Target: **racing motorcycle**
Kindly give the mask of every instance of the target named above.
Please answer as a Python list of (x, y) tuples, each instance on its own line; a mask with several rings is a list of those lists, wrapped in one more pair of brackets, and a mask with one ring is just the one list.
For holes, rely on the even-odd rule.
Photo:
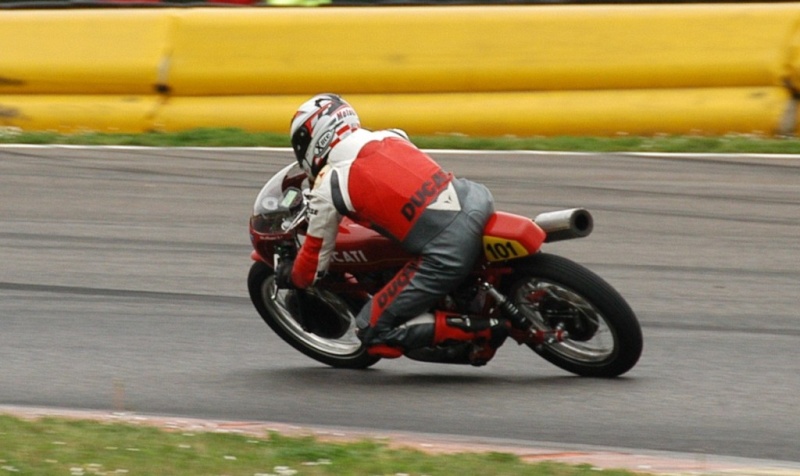
[[(477, 327), (504, 319), (512, 323), (507, 340), (527, 346), (544, 359), (569, 372), (586, 377), (616, 377), (628, 371), (638, 362), (643, 346), (641, 328), (632, 309), (615, 289), (592, 271), (568, 259), (540, 251), (544, 243), (586, 237), (593, 230), (593, 218), (587, 210), (579, 208), (543, 213), (533, 219), (497, 210), (484, 228), (483, 254), (467, 279), (439, 302), (435, 309), (465, 316)], [(383, 287), (412, 258), (397, 243), (347, 218), (341, 222), (331, 265), (326, 276), (309, 289), (301, 290), (280, 288), (276, 284), (275, 271), (279, 265), (293, 260), (304, 238), (307, 222), (307, 181), (305, 173), (294, 163), (283, 168), (266, 183), (257, 197), (249, 224), (253, 261), (248, 278), (249, 295), (260, 316), (279, 337), (306, 356), (333, 367), (362, 369), (374, 365), (381, 357), (369, 355), (356, 334), (355, 317), (371, 296)], [(480, 343), (446, 342), (435, 347), (407, 350), (404, 356), (418, 361), (441, 363), (470, 363), (458, 347), (475, 346)]]

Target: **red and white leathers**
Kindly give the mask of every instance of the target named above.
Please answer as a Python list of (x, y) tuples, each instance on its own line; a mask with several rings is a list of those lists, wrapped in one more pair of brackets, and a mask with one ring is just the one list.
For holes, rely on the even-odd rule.
[(384, 343), (406, 349), (434, 344), (434, 323), (422, 320), (423, 325), (411, 325), (410, 320), (428, 311), (435, 302), (460, 283), (469, 272), (480, 252), (483, 227), (493, 211), (493, 201), (490, 193), (484, 186), (462, 179), (456, 179), (398, 132), (358, 129), (346, 137), (331, 150), (327, 164), (317, 176), (309, 201), (309, 224), (306, 237), (296, 259), (292, 272), (292, 282), (302, 288), (312, 285), (329, 268), (339, 224), (344, 215), (401, 243), (406, 250), (419, 257), (408, 264), (358, 313), (358, 327), (366, 330), (359, 335), (370, 345)]
[(309, 203), (309, 225), (305, 241), (295, 262), (292, 275), (293, 282), (300, 287), (308, 287), (327, 270), (334, 248), (338, 225), (345, 214), (362, 224), (370, 227), (402, 243), (425, 209), (451, 181), (452, 175), (444, 172), (436, 163), (397, 132), (391, 131), (372, 132), (360, 128), (332, 149), (328, 158), (328, 164), (320, 172), (315, 180)]

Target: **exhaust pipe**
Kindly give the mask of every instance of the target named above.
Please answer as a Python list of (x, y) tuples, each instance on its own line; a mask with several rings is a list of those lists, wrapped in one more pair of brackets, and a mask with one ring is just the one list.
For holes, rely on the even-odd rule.
[(593, 219), (588, 210), (581, 208), (576, 208), (543, 213), (535, 217), (533, 221), (546, 232), (546, 237), (545, 242), (552, 242), (585, 237), (591, 233), (593, 228)]

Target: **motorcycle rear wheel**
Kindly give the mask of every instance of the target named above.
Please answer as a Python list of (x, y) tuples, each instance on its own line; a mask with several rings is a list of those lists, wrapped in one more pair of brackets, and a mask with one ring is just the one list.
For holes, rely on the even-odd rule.
[(279, 337), (305, 355), (321, 363), (338, 368), (364, 369), (376, 363), (380, 358), (369, 355), (356, 335), (354, 310), (345, 302), (333, 293), (319, 290), (298, 291), (282, 289), (275, 290), (274, 270), (264, 263), (257, 260), (251, 267), (248, 278), (248, 287), (251, 300), (262, 318)]
[(567, 331), (568, 337), (562, 341), (529, 346), (544, 359), (569, 372), (585, 377), (616, 377), (629, 371), (639, 360), (643, 347), (643, 339), (640, 325), (633, 311), (621, 295), (610, 285), (596, 274), (584, 267), (563, 257), (544, 253), (539, 253), (517, 264), (509, 292), (511, 299), (524, 316), (534, 323), (537, 329), (548, 331), (559, 329)]

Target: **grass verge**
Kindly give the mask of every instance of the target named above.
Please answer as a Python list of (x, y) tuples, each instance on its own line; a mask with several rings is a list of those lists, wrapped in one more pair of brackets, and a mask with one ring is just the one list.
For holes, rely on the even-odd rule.
[[(624, 136), (615, 137), (485, 138), (448, 135), (436, 136), (413, 136), (412, 140), (421, 148), (430, 149), (518, 150), (564, 151), (587, 152), (664, 152), (800, 154), (800, 140), (796, 138), (782, 138), (736, 135), (714, 137), (696, 136), (660, 136), (646, 137)], [(90, 133), (72, 134), (60, 134), (48, 132), (25, 132), (10, 128), (0, 128), (0, 143), (95, 145), (126, 145), (172, 147), (186, 146), (225, 147), (289, 147), (289, 141), (286, 134), (248, 132), (238, 129), (200, 129), (170, 133), (153, 132), (137, 134)]]
[(69, 475), (73, 476), (94, 475), (242, 475), (255, 476), (278, 475), (477, 475), (584, 476), (602, 474), (606, 476), (631, 476), (630, 471), (614, 470), (599, 471), (588, 465), (575, 466), (555, 463), (526, 464), (515, 455), (502, 453), (469, 453), (446, 455), (433, 455), (410, 449), (393, 449), (382, 443), (368, 440), (350, 443), (325, 443), (310, 437), (288, 437), (273, 433), (258, 437), (227, 433), (170, 431), (149, 426), (56, 418), (51, 417), (33, 420), (0, 415), (0, 474)]

